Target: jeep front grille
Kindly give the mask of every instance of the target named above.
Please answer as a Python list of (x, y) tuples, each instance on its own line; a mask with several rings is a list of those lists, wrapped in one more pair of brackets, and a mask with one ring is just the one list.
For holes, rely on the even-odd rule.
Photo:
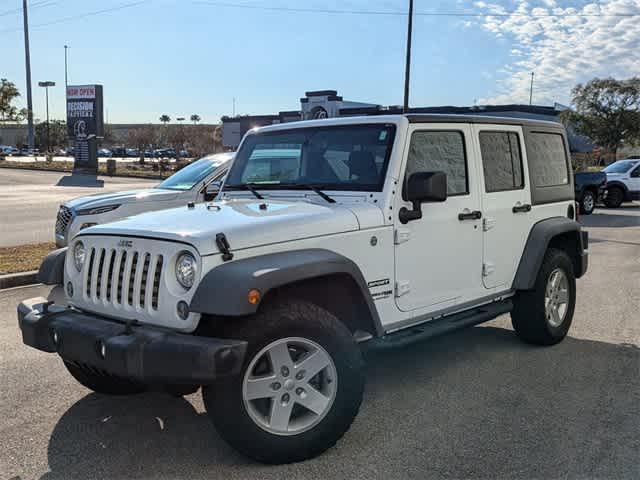
[(58, 235), (65, 235), (69, 224), (73, 216), (72, 212), (67, 206), (61, 205), (58, 212), (55, 227), (55, 233)]
[(95, 304), (124, 306), (128, 306), (135, 309), (158, 310), (160, 285), (164, 260), (162, 255), (148, 252), (131, 251), (122, 249), (91, 247), (87, 254), (87, 262), (83, 279), (83, 292), (85, 300)]

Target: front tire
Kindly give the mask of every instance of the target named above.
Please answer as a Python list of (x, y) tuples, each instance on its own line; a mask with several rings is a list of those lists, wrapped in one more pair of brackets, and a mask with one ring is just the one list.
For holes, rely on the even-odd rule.
[(349, 428), (359, 409), (362, 400), (364, 385), (363, 359), (359, 348), (348, 328), (329, 312), (312, 303), (293, 300), (269, 308), (244, 322), (229, 335), (249, 341), (244, 366), (239, 375), (203, 388), (203, 399), (207, 410), (221, 436), (234, 448), (245, 455), (260, 462), (276, 464), (302, 461), (316, 456), (333, 446)]
[(596, 200), (596, 196), (592, 190), (586, 190), (583, 194), (580, 200), (580, 213), (584, 215), (588, 215), (592, 214), (595, 208)]
[(575, 305), (576, 294), (575, 277), (571, 260), (567, 253), (561, 250), (550, 248), (546, 254), (537, 276), (533, 290), (519, 291), (515, 297), (514, 308), (511, 313), (512, 324), (519, 338), (528, 343), (543, 345), (553, 345), (563, 340), (571, 326)]
[(146, 391), (146, 387), (139, 383), (99, 372), (66, 360), (63, 360), (65, 366), (71, 375), (81, 384), (85, 387), (97, 393), (109, 395), (130, 395), (142, 393)]
[(607, 194), (604, 200), (605, 205), (609, 208), (616, 208), (620, 207), (624, 199), (624, 193), (622, 189), (618, 187), (612, 187), (607, 190)]

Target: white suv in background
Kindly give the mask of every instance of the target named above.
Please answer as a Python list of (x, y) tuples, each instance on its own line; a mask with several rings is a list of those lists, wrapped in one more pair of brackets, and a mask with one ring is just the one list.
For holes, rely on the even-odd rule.
[(627, 159), (617, 161), (606, 167), (603, 171), (607, 177), (607, 181), (606, 185), (607, 193), (604, 202), (607, 207), (612, 208), (616, 208), (626, 201), (640, 200), (640, 159)]
[(196, 203), (213, 200), (217, 194), (221, 182), (234, 155), (231, 151), (206, 156), (190, 164), (163, 181), (154, 188), (133, 190), (84, 196), (66, 202), (59, 207), (55, 227), (55, 238), (57, 247), (64, 247), (72, 237), (82, 229), (92, 226), (111, 222), (144, 212), (160, 210), (185, 205), (189, 202)]

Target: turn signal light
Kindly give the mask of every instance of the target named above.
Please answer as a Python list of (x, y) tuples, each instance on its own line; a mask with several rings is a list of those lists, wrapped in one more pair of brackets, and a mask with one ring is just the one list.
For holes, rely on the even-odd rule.
[(261, 296), (260, 291), (256, 289), (250, 289), (247, 295), (247, 300), (250, 304), (255, 305), (259, 303)]

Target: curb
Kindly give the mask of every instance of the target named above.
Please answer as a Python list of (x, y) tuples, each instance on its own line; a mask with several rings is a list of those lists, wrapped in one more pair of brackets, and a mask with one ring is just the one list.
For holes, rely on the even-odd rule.
[(0, 290), (5, 289), (21, 286), (29, 285), (39, 283), (37, 278), (38, 272), (37, 270), (32, 271), (10, 274), (4, 275), (0, 275)]

